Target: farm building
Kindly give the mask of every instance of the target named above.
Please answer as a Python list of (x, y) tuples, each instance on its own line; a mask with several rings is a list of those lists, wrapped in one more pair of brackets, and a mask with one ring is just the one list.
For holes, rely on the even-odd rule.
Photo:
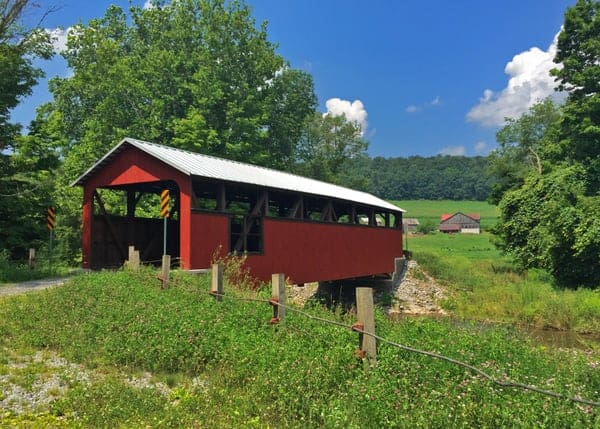
[[(402, 256), (402, 216), (403, 210), (370, 194), (270, 169), (185, 151), (129, 138), (125, 138), (72, 184), (83, 187), (82, 244), (84, 268), (97, 269), (120, 266), (126, 259), (128, 246), (134, 245), (139, 251), (142, 261), (160, 260), (165, 245), (172, 258), (178, 258), (183, 270), (209, 268), (215, 255), (234, 253), (247, 255), (246, 263), (253, 275), (262, 280), (269, 280), (272, 273), (283, 273), (294, 283), (346, 279), (394, 272), (395, 259)], [(163, 219), (151, 213), (154, 206), (158, 213), (159, 193), (168, 189), (172, 200), (167, 226), (167, 243), (163, 244)], [(119, 199), (126, 203), (119, 205), (110, 203)]]
[(449, 233), (469, 233), (480, 234), (480, 215), (476, 214), (467, 215), (460, 212), (453, 214), (443, 214), (441, 217), (441, 221), (439, 227), (440, 232)]
[(406, 233), (413, 233), (417, 232), (417, 230), (420, 224), (419, 220), (415, 218), (403, 218), (403, 232)]

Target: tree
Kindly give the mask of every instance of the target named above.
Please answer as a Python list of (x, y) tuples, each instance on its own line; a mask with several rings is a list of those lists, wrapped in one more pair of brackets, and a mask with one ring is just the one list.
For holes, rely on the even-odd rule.
[(25, 257), (25, 250), (38, 241), (44, 228), (42, 219), (43, 207), (49, 204), (49, 194), (43, 181), (50, 164), (56, 159), (43, 148), (23, 141), (20, 136), (21, 125), (10, 122), (10, 112), (23, 98), (31, 93), (33, 87), (44, 73), (33, 65), (33, 59), (38, 58), (48, 59), (53, 53), (49, 35), (41, 29), (27, 29), (21, 25), (19, 21), (24, 11), (32, 6), (32, 2), (25, 0), (0, 0), (0, 247), (7, 250), (12, 257)]
[(542, 174), (548, 161), (556, 147), (558, 139), (557, 133), (561, 114), (560, 107), (548, 98), (530, 107), (530, 110), (517, 119), (507, 117), (505, 126), (497, 132), (496, 138), (500, 146), (491, 153), (489, 172), (496, 180), (489, 197), (490, 203), (497, 204), (506, 191), (520, 187), (528, 174)]
[(75, 27), (69, 40), (64, 55), (73, 71), (72, 77), (52, 80), (51, 89), (55, 98), (54, 107), (62, 115), (68, 142), (65, 165), (71, 179), (77, 176), (124, 136), (130, 136), (180, 148), (257, 164), (278, 167), (286, 166), (293, 157), (297, 135), (307, 115), (313, 111), (316, 104), (312, 80), (308, 74), (287, 67), (283, 58), (275, 52), (275, 46), (267, 40), (266, 24), (257, 27), (248, 7), (242, 1), (204, 0), (182, 0), (175, 2), (156, 2), (150, 9), (130, 8), (131, 20), (120, 7), (111, 6), (103, 17)]
[(340, 182), (338, 177), (345, 163), (365, 155), (368, 144), (362, 137), (362, 130), (359, 124), (346, 119), (345, 115), (336, 116), (329, 114), (324, 115), (317, 112), (306, 122), (296, 154), (297, 165), (295, 170), (299, 173), (320, 180), (336, 183)]
[[(559, 89), (569, 93), (556, 127), (551, 121), (542, 134), (540, 150), (543, 169), (525, 169), (524, 175), (516, 169), (524, 183), (508, 188), (500, 198), (501, 219), (494, 229), (499, 238), (499, 246), (511, 254), (525, 267), (539, 267), (548, 270), (560, 284), (575, 287), (582, 285), (594, 287), (600, 286), (600, 181), (600, 1), (578, 0), (575, 6), (566, 10), (563, 29), (558, 39), (558, 49), (554, 61), (562, 65), (551, 72), (557, 79)], [(525, 155), (533, 145), (528, 133), (517, 133), (518, 141), (512, 150)], [(529, 119), (536, 118), (534, 114), (509, 123), (517, 130), (528, 124)], [(534, 147), (538, 146), (534, 138)]]
[(579, 165), (556, 169), (548, 174), (528, 176), (520, 188), (506, 192), (500, 203), (501, 220), (493, 230), (499, 239), (498, 246), (514, 256), (521, 265), (528, 268), (541, 268), (549, 271), (560, 284), (576, 287), (580, 285), (597, 286), (600, 279), (600, 235), (597, 234), (600, 229), (598, 197), (593, 203), (583, 195), (585, 187), (585, 171)]
[(556, 55), (554, 61), (563, 65), (551, 70), (558, 83), (558, 89), (568, 91), (569, 95), (564, 110), (564, 117), (560, 128), (561, 150), (557, 157), (573, 162), (577, 162), (583, 165), (588, 174), (586, 190), (587, 195), (596, 195), (600, 190), (600, 3), (596, 0), (578, 0), (576, 5), (567, 9), (563, 29), (559, 35)]
[(28, 0), (0, 0), (0, 152), (12, 147), (14, 139), (20, 132), (20, 125), (10, 123), (10, 110), (17, 106), (21, 99), (30, 94), (33, 87), (43, 75), (42, 70), (33, 66), (32, 62), (35, 57), (48, 59), (52, 54), (52, 48), (48, 34), (40, 29), (25, 30), (18, 22), (23, 12), (32, 2)]

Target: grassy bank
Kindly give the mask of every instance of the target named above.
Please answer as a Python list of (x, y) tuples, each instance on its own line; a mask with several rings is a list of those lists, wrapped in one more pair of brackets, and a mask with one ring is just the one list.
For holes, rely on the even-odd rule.
[(600, 334), (600, 292), (588, 289), (568, 290), (555, 287), (551, 277), (542, 271), (532, 270), (525, 271), (516, 269), (510, 260), (500, 255), (491, 242), (489, 234), (473, 235), (447, 235), (438, 233), (429, 235), (409, 237), (409, 246), (420, 265), (433, 276), (447, 285), (452, 296), (443, 304), (445, 308), (463, 318), (503, 322), (507, 322), (541, 328), (572, 330), (583, 333)]
[[(367, 371), (354, 354), (358, 336), (349, 330), (291, 313), (278, 325), (270, 325), (271, 309), (268, 304), (228, 299), (219, 304), (207, 294), (207, 280), (174, 273), (174, 288), (160, 291), (153, 270), (134, 274), (125, 272), (82, 275), (60, 288), (0, 300), (0, 338), (3, 357), (0, 361), (0, 382), (5, 396), (16, 385), (25, 390), (35, 388), (41, 379), (57, 378), (52, 402), (18, 413), (5, 404), (0, 426), (167, 427), (324, 427), (494, 427), (505, 426), (588, 427), (600, 424), (597, 409), (515, 389), (501, 388), (460, 367), (380, 343), (377, 365)], [(481, 329), (467, 324), (458, 327), (444, 321), (417, 319), (393, 322), (376, 312), (377, 333), (390, 340), (464, 360), (500, 378), (507, 377), (570, 395), (598, 399), (600, 375), (595, 368), (599, 357), (574, 351), (547, 351), (523, 341), (513, 330), (500, 328)], [(77, 366), (77, 377), (64, 366), (45, 364), (43, 359), (22, 360), (25, 364), (14, 365), (14, 359), (38, 351), (56, 354)], [(355, 316), (331, 312), (314, 303), (306, 309), (312, 315), (351, 324)], [(268, 297), (268, 291), (244, 297)], [(229, 287), (226, 292), (230, 298), (238, 294)]]

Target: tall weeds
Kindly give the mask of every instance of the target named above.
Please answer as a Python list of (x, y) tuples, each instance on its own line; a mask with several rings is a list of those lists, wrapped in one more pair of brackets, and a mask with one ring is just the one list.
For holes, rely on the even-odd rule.
[(548, 275), (535, 271), (519, 271), (506, 262), (485, 260), (472, 260), (465, 257), (429, 251), (415, 251), (415, 258), (424, 269), (448, 286), (452, 296), (444, 305), (460, 316), (474, 319), (509, 322), (541, 328), (549, 328), (590, 333), (600, 333), (600, 292), (587, 289), (565, 290), (554, 287)]

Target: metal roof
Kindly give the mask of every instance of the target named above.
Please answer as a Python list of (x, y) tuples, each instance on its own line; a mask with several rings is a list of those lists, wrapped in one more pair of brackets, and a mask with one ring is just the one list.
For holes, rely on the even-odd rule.
[(312, 179), (259, 166), (224, 159), (165, 146), (130, 138), (125, 138), (94, 165), (71, 184), (71, 186), (82, 185), (99, 169), (117, 154), (128, 146), (132, 146), (156, 158), (186, 175), (254, 185), (287, 191), (297, 192), (349, 201), (394, 212), (404, 212), (404, 210), (371, 194)]

